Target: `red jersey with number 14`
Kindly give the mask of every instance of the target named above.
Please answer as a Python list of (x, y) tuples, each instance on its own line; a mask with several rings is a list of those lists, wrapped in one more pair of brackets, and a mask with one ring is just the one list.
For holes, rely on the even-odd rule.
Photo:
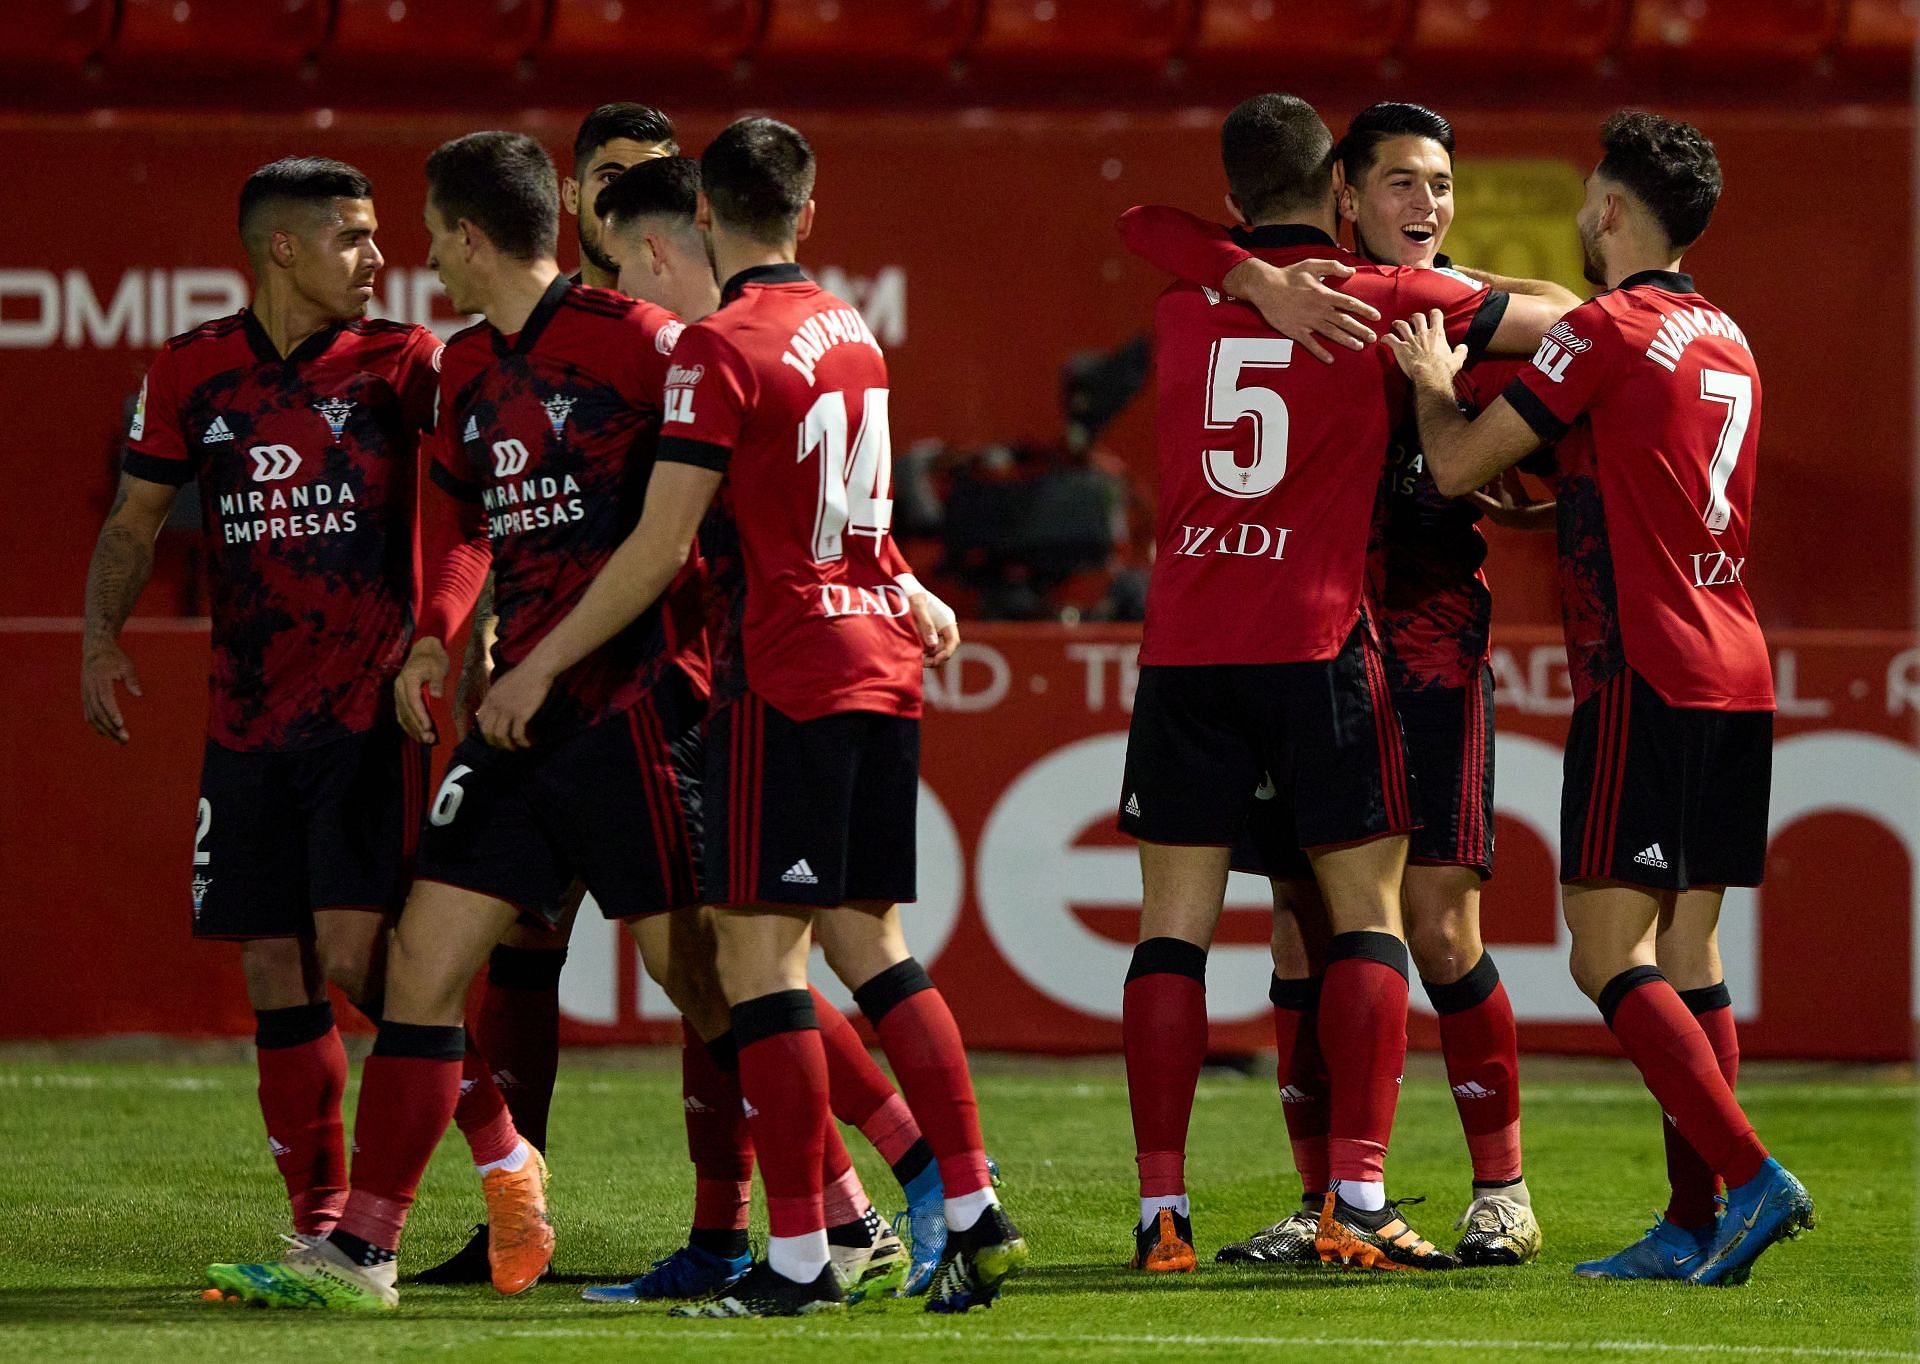
[[(1385, 346), (1355, 352), (1337, 348), (1333, 364), (1323, 364), (1268, 328), (1253, 308), (1200, 285), (1182, 283), (1162, 294), (1156, 313), (1159, 454), (1158, 549), (1149, 595), (1141, 662), (1156, 665), (1255, 664), (1334, 658), (1349, 635), (1361, 610), (1369, 533), (1394, 422), (1406, 406), (1406, 384)], [(1381, 327), (1431, 309), (1443, 311), (1449, 338), (1477, 353), (1493, 337), (1508, 297), (1451, 271), (1375, 266), (1340, 248), (1324, 232), (1305, 226), (1269, 226), (1234, 233), (1234, 239), (1270, 263), (1283, 266), (1312, 258), (1335, 258), (1356, 268), (1342, 288), (1381, 310)]]
[(1767, 648), (1745, 585), (1762, 390), (1747, 339), (1733, 320), (1696, 293), (1689, 275), (1647, 270), (1570, 312), (1554, 326), (1504, 397), (1544, 440), (1563, 436), (1558, 449), (1559, 576), (1564, 630), (1576, 701), (1584, 700), (1624, 667), (1632, 667), (1673, 707), (1770, 711), (1775, 705)]
[(720, 599), (711, 613), (715, 702), (733, 700), (747, 686), (787, 717), (803, 721), (842, 711), (872, 711), (913, 718), (921, 709), (921, 651), (896, 574), (902, 563), (890, 540), (892, 492), (887, 369), (878, 344), (857, 310), (819, 287), (795, 264), (753, 267), (728, 281), (720, 309), (682, 333), (668, 374), (659, 458), (726, 472), (726, 479), (700, 539)]

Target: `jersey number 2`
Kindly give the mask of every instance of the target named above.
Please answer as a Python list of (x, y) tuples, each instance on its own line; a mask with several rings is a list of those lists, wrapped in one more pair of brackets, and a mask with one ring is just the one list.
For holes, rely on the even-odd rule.
[(862, 420), (849, 455), (846, 394), (839, 390), (822, 393), (807, 413), (798, 432), (798, 462), (804, 463), (817, 449), (820, 454), (819, 491), (812, 544), (815, 562), (836, 561), (843, 556), (844, 534), (871, 535), (877, 543), (889, 530), (892, 515), (890, 425), (887, 388), (871, 388), (864, 391)]
[(1264, 496), (1276, 487), (1286, 474), (1290, 420), (1287, 405), (1276, 391), (1262, 386), (1240, 387), (1242, 369), (1281, 369), (1290, 366), (1294, 343), (1286, 339), (1231, 337), (1215, 341), (1209, 357), (1206, 399), (1206, 428), (1211, 431), (1233, 430), (1243, 418), (1252, 418), (1254, 433), (1254, 463), (1241, 467), (1232, 449), (1209, 449), (1203, 452), (1203, 466), (1208, 485), (1227, 496), (1248, 499)]
[(1715, 535), (1725, 531), (1730, 523), (1732, 510), (1727, 490), (1738, 460), (1751, 417), (1752, 403), (1752, 379), (1747, 375), (1703, 368), (1701, 372), (1701, 399), (1722, 404), (1728, 408), (1708, 470), (1708, 502), (1702, 513), (1706, 528)]

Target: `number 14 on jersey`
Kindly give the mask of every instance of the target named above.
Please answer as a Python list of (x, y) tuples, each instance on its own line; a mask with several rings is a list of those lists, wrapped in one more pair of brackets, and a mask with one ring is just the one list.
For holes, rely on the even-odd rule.
[(860, 425), (849, 450), (847, 396), (842, 390), (822, 393), (803, 419), (798, 434), (798, 462), (819, 454), (819, 490), (812, 543), (815, 562), (831, 562), (843, 558), (845, 535), (871, 535), (876, 543), (889, 532), (892, 515), (890, 425), (887, 388), (864, 390)]

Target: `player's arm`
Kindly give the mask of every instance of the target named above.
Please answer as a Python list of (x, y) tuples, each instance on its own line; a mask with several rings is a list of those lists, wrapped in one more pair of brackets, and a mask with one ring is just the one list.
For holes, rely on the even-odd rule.
[(1457, 498), (1494, 480), (1540, 444), (1540, 437), (1503, 396), (1471, 422), (1460, 410), (1455, 397), (1455, 375), (1468, 356), (1465, 344), (1449, 344), (1444, 313), (1438, 310), (1397, 322), (1385, 341), (1412, 384), (1424, 459), (1440, 493)]
[(1507, 307), (1485, 348), (1488, 353), (1504, 355), (1524, 355), (1532, 353), (1548, 330), (1564, 315), (1582, 302), (1568, 292), (1552, 285), (1557, 291), (1557, 295), (1509, 294)]
[(491, 687), (478, 715), (486, 739), (497, 747), (522, 748), (529, 746), (528, 725), (545, 700), (554, 680), (633, 622), (661, 597), (688, 561), (696, 533), (720, 487), (725, 469), (679, 459), (673, 443), (664, 441), (648, 483), (640, 523), (612, 555), (576, 605), (525, 658)]
[(421, 510), (424, 589), (422, 609), (409, 655), (394, 682), (397, 715), (407, 735), (422, 743), (438, 742), (434, 719), (426, 697), (441, 698), (451, 665), (447, 645), (474, 612), (475, 605), (491, 576), (492, 548), (480, 499), (480, 487), (458, 469), (457, 454), (443, 436), (437, 436), (430, 472), (431, 487), (423, 489)]
[(1362, 319), (1377, 320), (1380, 315), (1370, 304), (1322, 284), (1322, 279), (1345, 279), (1355, 272), (1339, 261), (1316, 259), (1281, 268), (1259, 259), (1234, 242), (1223, 227), (1176, 208), (1149, 205), (1130, 208), (1118, 221), (1121, 240), (1130, 252), (1167, 273), (1242, 300), (1254, 306), (1270, 326), (1328, 364), (1333, 358), (1317, 339), (1323, 337), (1349, 349), (1360, 350), (1377, 338)]
[(923, 662), (926, 667), (938, 667), (952, 657), (960, 642), (956, 613), (942, 600), (930, 592), (920, 582), (890, 533), (883, 538), (878, 555), (881, 566), (906, 596), (910, 614), (923, 647)]
[(1491, 289), (1504, 292), (1516, 297), (1538, 297), (1558, 305), (1562, 313), (1580, 305), (1584, 300), (1576, 293), (1553, 281), (1505, 276), (1472, 267), (1455, 265), (1458, 271), (1485, 284)]
[(124, 744), (129, 737), (114, 689), (123, 682), (132, 696), (143, 695), (134, 664), (118, 644), (119, 634), (150, 577), (155, 541), (179, 492), (177, 486), (150, 481), (123, 472), (114, 502), (97, 540), (88, 570), (83, 641), (83, 706), (88, 723), (97, 732)]
[(494, 576), (489, 571), (473, 613), (473, 626), (469, 633), (467, 647), (456, 689), (453, 716), (454, 737), (456, 741), (464, 738), (485, 696), (491, 675), (492, 651), (498, 636), (498, 618), (494, 611)]
[(1553, 531), (1557, 524), (1556, 500), (1552, 499), (1538, 500), (1532, 497), (1517, 469), (1508, 469), (1492, 482), (1465, 495), (1465, 499), (1480, 509), (1489, 521), (1502, 528), (1531, 532)]

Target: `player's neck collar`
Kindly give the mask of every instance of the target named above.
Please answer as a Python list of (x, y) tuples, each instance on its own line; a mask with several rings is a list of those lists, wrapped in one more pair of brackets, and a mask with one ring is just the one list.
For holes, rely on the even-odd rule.
[(793, 261), (752, 266), (740, 271), (727, 280), (722, 291), (722, 305), (733, 301), (746, 286), (759, 284), (781, 284), (802, 282), (809, 278), (804, 269)]
[(554, 277), (510, 345), (498, 328), (493, 328), (492, 333), (495, 349), (498, 354), (525, 354), (531, 350), (539, 337), (560, 307), (567, 293), (576, 286), (565, 274)]
[(1677, 294), (1691, 294), (1696, 292), (1693, 278), (1688, 273), (1662, 270), (1644, 270), (1631, 275), (1621, 281), (1616, 289), (1626, 289), (1638, 286), (1649, 286)]
[(1279, 249), (1304, 246), (1338, 248), (1335, 240), (1322, 229), (1304, 224), (1271, 224), (1255, 227), (1234, 227), (1230, 234), (1237, 243), (1249, 249)]
[(252, 308), (243, 309), (243, 332), (256, 358), (265, 363), (279, 363), (296, 364), (313, 360), (324, 354), (333, 342), (343, 324), (336, 322), (328, 325), (306, 337), (288, 355), (283, 356)]

